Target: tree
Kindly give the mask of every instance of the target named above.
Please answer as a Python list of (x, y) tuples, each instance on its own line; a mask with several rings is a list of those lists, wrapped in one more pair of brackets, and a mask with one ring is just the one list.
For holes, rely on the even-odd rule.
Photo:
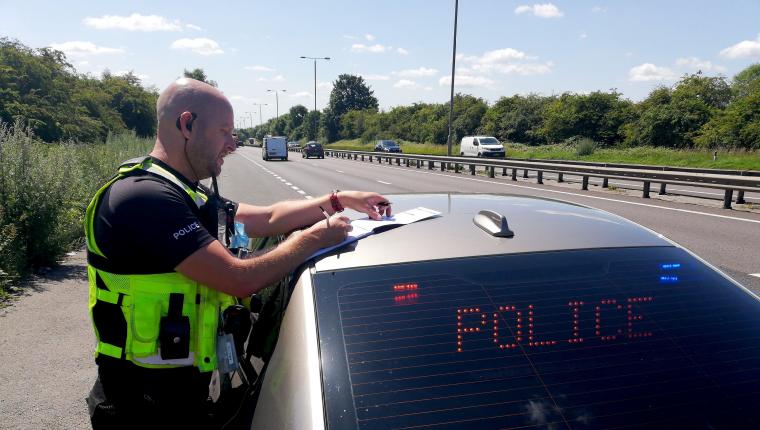
[(754, 90), (760, 89), (760, 63), (756, 63), (746, 68), (734, 76), (731, 86), (734, 97), (739, 98), (745, 97), (754, 92)]
[(205, 72), (202, 68), (196, 68), (191, 71), (184, 69), (183, 75), (187, 78), (191, 78), (199, 81), (204, 82), (216, 88), (218, 85), (216, 81), (208, 79), (208, 78)]
[(302, 125), (304, 130), (304, 136), (308, 141), (317, 140), (319, 133), (320, 118), (321, 114), (319, 111), (309, 111)]
[(534, 94), (526, 96), (517, 95), (510, 97), (501, 97), (486, 113), (481, 124), (481, 130), (483, 134), (494, 136), (503, 141), (509, 141), (536, 145), (545, 143), (546, 139), (541, 132), (543, 124), (543, 111), (550, 102), (555, 100), (551, 97), (544, 97)]
[(362, 77), (346, 74), (341, 74), (333, 84), (328, 107), (332, 114), (339, 119), (347, 112), (353, 110), (378, 109), (378, 101), (374, 96), (372, 91), (367, 85)]
[(565, 93), (547, 105), (544, 111), (544, 124), (542, 132), (550, 142), (556, 142), (578, 136), (587, 138), (603, 144), (611, 144), (621, 141), (624, 135), (621, 127), (632, 118), (632, 109), (633, 105), (630, 101), (623, 99), (621, 94), (613, 90), (609, 92), (596, 91), (589, 94), (581, 94)]
[(703, 126), (696, 138), (696, 142), (699, 146), (711, 148), (725, 147), (730, 148), (741, 148), (755, 150), (760, 149), (760, 86), (755, 86), (751, 92), (732, 102), (728, 108), (718, 113), (707, 123)]

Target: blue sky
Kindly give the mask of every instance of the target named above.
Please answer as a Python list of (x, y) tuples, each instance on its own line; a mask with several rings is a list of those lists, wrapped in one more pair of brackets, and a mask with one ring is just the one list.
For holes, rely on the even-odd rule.
[[(98, 75), (106, 68), (118, 74), (132, 69), (145, 83), (161, 89), (181, 75), (183, 68), (202, 67), (232, 101), (239, 123), (252, 111), (254, 125), (259, 123), (257, 102), (269, 104), (261, 107), (263, 120), (275, 115), (275, 95), (266, 89), (288, 90), (279, 95), (279, 113), (296, 104), (314, 106), (313, 63), (299, 56), (332, 57), (318, 63), (317, 108), (324, 108), (333, 82), (340, 73), (360, 74), (366, 78), (379, 100), (382, 109), (419, 102), (443, 102), (448, 101), (454, 0), (254, 1), (241, 2), (157, 1), (88, 1), (66, 2), (0, 0), (0, 36), (14, 38), (31, 47), (53, 46), (64, 51), (79, 72)], [(760, 0), (705, 1), (560, 1), (542, 2), (479, 0), (460, 0), (456, 91), (476, 95), (492, 102), (505, 95), (534, 93), (547, 94), (616, 89), (632, 100), (641, 100), (657, 85), (672, 85), (683, 74), (701, 69), (705, 74), (730, 76), (760, 60)]]

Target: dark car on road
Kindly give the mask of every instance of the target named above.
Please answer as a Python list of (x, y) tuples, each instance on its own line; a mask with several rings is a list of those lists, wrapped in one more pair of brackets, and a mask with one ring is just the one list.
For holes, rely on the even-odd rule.
[(402, 151), (399, 145), (395, 141), (391, 140), (378, 140), (375, 146), (374, 151), (378, 152), (401, 153)]
[(306, 143), (302, 149), (302, 157), (305, 158), (315, 157), (320, 158), (324, 158), (324, 150), (321, 144), (314, 141), (309, 141), (311, 142)]
[(251, 429), (619, 429), (758, 429), (760, 420), (760, 298), (683, 247), (646, 228), (611, 213), (571, 203), (523, 196), (444, 194), (390, 195), (395, 213), (421, 206), (439, 211), (442, 216), (375, 234), (306, 263), (294, 276), (289, 304), (285, 310), (274, 353), (263, 373)]

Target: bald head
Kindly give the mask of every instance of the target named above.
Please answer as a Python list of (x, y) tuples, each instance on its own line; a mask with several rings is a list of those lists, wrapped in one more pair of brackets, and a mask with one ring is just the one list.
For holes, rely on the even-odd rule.
[(160, 95), (157, 102), (157, 114), (160, 130), (162, 126), (173, 127), (180, 114), (186, 111), (195, 113), (201, 118), (210, 110), (217, 111), (221, 109), (232, 109), (228, 100), (217, 88), (200, 81), (188, 78), (181, 78), (169, 85)]
[(192, 180), (200, 180), (220, 172), (223, 157), (235, 149), (232, 133), (234, 125), (233, 112), (230, 102), (218, 89), (198, 80), (182, 78), (169, 85), (160, 95), (157, 102), (158, 134), (155, 147), (151, 154), (170, 165)]

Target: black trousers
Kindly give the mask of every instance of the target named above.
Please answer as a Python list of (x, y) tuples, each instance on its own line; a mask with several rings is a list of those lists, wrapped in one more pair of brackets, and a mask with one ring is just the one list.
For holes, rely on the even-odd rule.
[(222, 425), (213, 417), (209, 395), (210, 372), (202, 373), (193, 367), (169, 369), (146, 369), (125, 361), (112, 359), (108, 357), (98, 357), (98, 377), (87, 399), (93, 429), (112, 429), (159, 428), (163, 429), (182, 428), (218, 428)]

